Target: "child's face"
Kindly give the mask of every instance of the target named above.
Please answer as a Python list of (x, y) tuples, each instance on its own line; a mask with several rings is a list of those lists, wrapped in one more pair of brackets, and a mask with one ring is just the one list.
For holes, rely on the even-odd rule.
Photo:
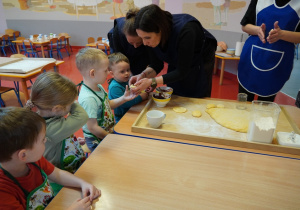
[(108, 57), (107, 59), (103, 59), (100, 63), (100, 65), (96, 68), (94, 70), (95, 74), (94, 72), (94, 81), (98, 84), (104, 84), (108, 75), (109, 71), (108, 70), (109, 62)]
[(112, 74), (115, 80), (119, 82), (128, 82), (131, 74), (130, 67), (130, 65), (126, 62), (122, 61), (118, 63), (113, 65), (111, 69), (112, 70)]
[(45, 134), (46, 136), (46, 129), (44, 125), (37, 137), (37, 141), (34, 144), (32, 149), (27, 149), (27, 150), (26, 154), (28, 158), (27, 157), (27, 162), (35, 162), (39, 160), (42, 156), (44, 154), (45, 148), (45, 144), (47, 140)]

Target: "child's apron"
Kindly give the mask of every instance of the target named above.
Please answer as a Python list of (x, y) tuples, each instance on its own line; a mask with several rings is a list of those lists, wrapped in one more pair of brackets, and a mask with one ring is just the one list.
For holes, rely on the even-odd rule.
[[(258, 36), (250, 36), (247, 40), (243, 48), (238, 68), (238, 79), (240, 84), (249, 92), (262, 96), (271, 96), (279, 92), (289, 78), (293, 67), (294, 51), (294, 44), (286, 41), (280, 40), (272, 44), (266, 43), (262, 43)], [(300, 6), (300, 1), (296, 0), (291, 0), (289, 3), (282, 7), (278, 7), (274, 4), (275, 0), (258, 0), (256, 8), (257, 16), (257, 21), (256, 25), (259, 26), (263, 23), (266, 25), (265, 38), (267, 38), (270, 30), (274, 28), (274, 23), (278, 20), (281, 30), (295, 31), (299, 22)]]
[(28, 192), (24, 189), (22, 187), (18, 181), (7, 171), (0, 166), (6, 176), (10, 178), (15, 184), (17, 184), (24, 193), (26, 197), (26, 209), (44, 209), (50, 202), (53, 199), (54, 195), (53, 191), (48, 181), (48, 179), (46, 173), (35, 163), (31, 163), (34, 165), (40, 170), (42, 175), (44, 179), (44, 181), (41, 185), (30, 192)]
[(81, 146), (74, 135), (71, 135), (69, 138), (65, 139), (64, 139), (62, 148), (61, 153), (61, 163), (62, 169), (68, 171), (72, 173), (75, 173), (76, 171), (85, 160), (86, 158), (84, 152), (81, 147)]
[[(114, 124), (114, 116), (112, 112), (111, 108), (109, 104), (109, 101), (107, 93), (101, 88), (105, 95), (104, 96), (104, 100), (100, 97), (90, 88), (84, 84), (83, 85), (88, 89), (101, 101), (102, 105), (102, 112), (100, 118), (98, 115), (97, 118), (98, 126), (102, 127), (104, 130), (110, 133), (114, 132), (113, 131)], [(83, 131), (85, 132), (84, 133), (91, 135), (97, 140), (98, 144), (100, 143), (102, 139), (100, 139), (93, 134), (88, 132)]]

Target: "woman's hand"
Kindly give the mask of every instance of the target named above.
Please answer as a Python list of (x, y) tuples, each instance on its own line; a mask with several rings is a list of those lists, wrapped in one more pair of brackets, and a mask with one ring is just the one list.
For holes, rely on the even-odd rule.
[(269, 32), (269, 36), (267, 37), (267, 41), (271, 44), (277, 42), (279, 39), (280, 41), (280, 36), (281, 30), (278, 24), (278, 22), (277, 20), (274, 24), (274, 29), (273, 29)]
[(91, 202), (94, 198), (95, 199), (101, 195), (101, 191), (91, 184), (87, 183), (88, 182), (84, 182), (81, 184), (82, 194), (83, 192), (83, 197), (89, 197), (89, 199)]
[(262, 43), (266, 43), (265, 36), (265, 34), (266, 26), (263, 22), (261, 26), (259, 26), (257, 34), (260, 39), (262, 42)]
[(82, 199), (78, 199), (74, 202), (72, 204), (68, 209), (69, 210), (89, 210), (91, 207), (91, 203), (92, 203), (89, 198), (90, 197), (86, 197)]
[(129, 81), (129, 86), (133, 85), (136, 86), (136, 82), (137, 82), (143, 78), (145, 78), (145, 73), (142, 72), (142, 73), (131, 77)]
[[(133, 92), (136, 94), (140, 94), (141, 92), (142, 91), (148, 89), (151, 86), (152, 80), (151, 78), (144, 78), (140, 80), (135, 83), (135, 85), (136, 87), (132, 89), (132, 93)], [(147, 92), (150, 92), (154, 90), (149, 91), (147, 90)]]

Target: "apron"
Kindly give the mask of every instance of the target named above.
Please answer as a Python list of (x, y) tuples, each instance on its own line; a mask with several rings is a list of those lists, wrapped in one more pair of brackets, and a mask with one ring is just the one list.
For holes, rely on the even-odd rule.
[[(114, 121), (114, 116), (112, 112), (111, 108), (109, 104), (109, 100), (106, 92), (101, 88), (101, 90), (105, 93), (104, 100), (100, 97), (90, 88), (83, 83), (84, 86), (88, 89), (101, 101), (102, 105), (102, 111), (100, 116), (97, 116), (97, 118), (98, 126), (102, 127), (104, 130), (110, 133), (113, 133)], [(85, 133), (93, 136), (96, 140), (98, 144), (103, 140), (101, 139), (100, 139), (91, 133), (83, 131)]]
[[(279, 92), (289, 78), (293, 67), (294, 52), (295, 44), (281, 40), (271, 44), (267, 42), (264, 45), (260, 40), (258, 36), (250, 36), (247, 40), (242, 51), (238, 68), (238, 79), (241, 86), (249, 92), (265, 97), (272, 96)], [(283, 7), (277, 7), (274, 0), (258, 0), (256, 7), (257, 19), (256, 25), (260, 26), (263, 22), (266, 25), (265, 38), (267, 38), (270, 30), (274, 28), (274, 22), (278, 20), (281, 30), (295, 31), (300, 19), (299, 18), (298, 14), (300, 14), (300, 1), (296, 0), (291, 1)]]
[(72, 173), (75, 173), (76, 171), (85, 160), (86, 158), (81, 146), (74, 135), (71, 135), (69, 138), (65, 139), (64, 139), (62, 148), (61, 153), (61, 163), (62, 169), (68, 171)]
[(30, 192), (28, 192), (24, 189), (22, 187), (18, 181), (7, 171), (0, 166), (6, 176), (10, 178), (15, 184), (17, 184), (24, 193), (26, 197), (26, 209), (44, 209), (50, 202), (53, 198), (54, 196), (53, 191), (48, 181), (48, 179), (46, 173), (35, 163), (31, 163), (35, 166), (40, 170), (42, 175), (44, 179), (44, 181), (41, 185)]

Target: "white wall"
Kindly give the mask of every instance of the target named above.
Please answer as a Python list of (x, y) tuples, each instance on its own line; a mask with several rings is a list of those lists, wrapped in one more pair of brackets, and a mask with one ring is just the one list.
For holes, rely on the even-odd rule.
[(5, 14), (2, 2), (2, 0), (0, 0), (0, 34), (5, 32), (5, 29), (7, 29), (7, 25), (6, 21)]

